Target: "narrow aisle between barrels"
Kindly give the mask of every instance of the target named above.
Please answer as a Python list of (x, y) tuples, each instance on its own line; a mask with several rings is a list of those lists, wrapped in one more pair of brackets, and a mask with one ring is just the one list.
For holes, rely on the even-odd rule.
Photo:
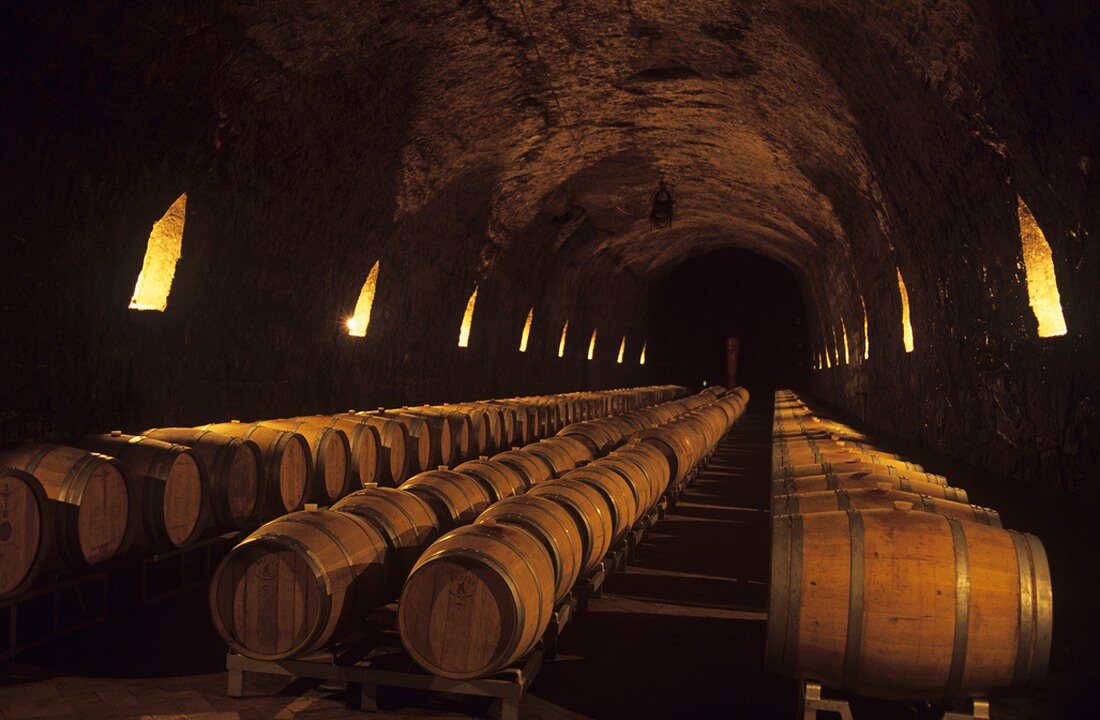
[(782, 717), (784, 682), (765, 673), (763, 660), (769, 562), (768, 490), (771, 412), (751, 407), (718, 447), (714, 455), (669, 514), (655, 526), (633, 562), (610, 579), (602, 598), (592, 601), (589, 613), (566, 630), (559, 660), (547, 666), (532, 689), (532, 704), (551, 703), (562, 710), (593, 718), (660, 718), (699, 717), (701, 713), (720, 712), (726, 717)]

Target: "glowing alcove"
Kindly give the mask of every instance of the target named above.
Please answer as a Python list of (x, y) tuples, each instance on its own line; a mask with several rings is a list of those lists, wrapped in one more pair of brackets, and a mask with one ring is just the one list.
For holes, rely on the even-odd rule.
[(376, 261), (369, 272), (362, 288), (353, 313), (346, 321), (346, 325), (349, 335), (356, 337), (365, 337), (369, 326), (370, 318), (376, 290), (377, 280), (381, 261)]
[(184, 193), (176, 199), (160, 219), (154, 224), (149, 236), (142, 268), (136, 281), (134, 293), (128, 308), (134, 310), (150, 310), (163, 312), (166, 308), (177, 264), (181, 256), (183, 234), (186, 216), (187, 195)]
[(597, 330), (594, 328), (591, 336), (587, 354), (587, 358), (589, 361), (593, 360), (595, 347), (597, 336)]
[(463, 348), (468, 347), (471, 326), (478, 292), (476, 285), (474, 290), (468, 301), (461, 324), (458, 340), (458, 347)]
[(558, 358), (564, 357), (565, 348), (566, 344), (567, 332), (569, 324), (569, 320), (566, 320), (563, 325), (558, 348)]
[(910, 308), (907, 290), (900, 268), (897, 268), (897, 279), (902, 311), (901, 317), (903, 336), (903, 341), (905, 352), (910, 354), (914, 349), (914, 340), (910, 316)]
[(519, 348), (519, 352), (526, 352), (531, 328), (533, 320), (533, 306), (527, 315), (522, 331)]
[(645, 365), (646, 361), (646, 352), (647, 342), (644, 342), (639, 358), (639, 365)]
[(844, 361), (844, 365), (850, 364), (850, 359), (849, 340), (845, 322), (842, 316), (840, 320), (841, 324), (842, 337), (843, 341)]
[(1025, 202), (1018, 195), (1018, 204), (1017, 208), (1023, 259), (1030, 306), (1038, 323), (1038, 336), (1043, 337), (1052, 337), (1066, 335), (1067, 328), (1060, 300), (1060, 295), (1051, 250), (1045, 236)]
[(616, 362), (622, 365), (625, 351), (625, 342), (626, 338), (623, 336), (617, 356)]
[(864, 349), (863, 356), (864, 360), (869, 359), (869, 325), (866, 307), (863, 296), (861, 294), (860, 299), (863, 315), (863, 331)]

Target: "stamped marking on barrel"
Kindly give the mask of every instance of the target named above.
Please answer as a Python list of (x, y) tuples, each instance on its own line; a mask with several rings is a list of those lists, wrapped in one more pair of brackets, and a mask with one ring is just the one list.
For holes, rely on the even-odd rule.
[(469, 603), (474, 596), (477, 579), (473, 572), (467, 570), (455, 573), (448, 579), (448, 593), (458, 607), (464, 607)]

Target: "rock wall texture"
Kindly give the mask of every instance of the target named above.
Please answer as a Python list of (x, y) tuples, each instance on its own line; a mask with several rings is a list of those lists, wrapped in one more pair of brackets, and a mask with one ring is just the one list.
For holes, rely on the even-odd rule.
[[(805, 299), (808, 347), (819, 353), (844, 321), (851, 345), (862, 345), (866, 306), (870, 354), (812, 374), (813, 391), (881, 427), (1005, 475), (1097, 499), (1100, 486), (1084, 479), (1100, 459), (1096, 372), (1100, 259), (1096, 246), (1100, 68), (1096, 3), (953, 0), (902, 3), (859, 0), (390, 1), (314, 0), (59, 3), (42, 0), (6, 4), (2, 31), (3, 243), (0, 439), (152, 424), (642, 382), (645, 368), (613, 361), (624, 333), (635, 356), (657, 317), (653, 293), (685, 259), (730, 247), (756, 252), (791, 268)], [(127, 311), (150, 226), (182, 191), (189, 197), (183, 253), (166, 313)], [(1051, 245), (1069, 334), (1038, 340), (1020, 264), (1016, 196), (1028, 203)], [(381, 259), (379, 292), (368, 338), (350, 339), (341, 326), (372, 263)], [(672, 232), (655, 232), (647, 220), (650, 198), (661, 170), (673, 185), (678, 213)], [(907, 282), (917, 349), (902, 351), (896, 268)], [(469, 349), (455, 348), (459, 318), (474, 285), (481, 287)], [(531, 350), (517, 353), (519, 329), (530, 306), (536, 308)], [(568, 357), (556, 358), (557, 333), (567, 317), (571, 327)], [(605, 339), (591, 364), (583, 356), (593, 326)]]

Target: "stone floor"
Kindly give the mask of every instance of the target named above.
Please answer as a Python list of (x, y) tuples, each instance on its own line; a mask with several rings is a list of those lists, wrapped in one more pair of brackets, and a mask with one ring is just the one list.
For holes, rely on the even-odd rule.
[[(628, 718), (632, 720), (706, 717), (793, 718), (796, 714), (796, 685), (763, 672), (769, 549), (767, 505), (770, 413), (749, 413), (723, 444), (674, 511), (654, 528), (633, 565), (610, 580), (603, 598), (592, 601), (589, 613), (574, 620), (565, 630), (557, 660), (545, 663), (519, 711), (524, 719)], [(313, 720), (364, 715), (345, 708), (341, 688), (307, 681), (249, 675), (244, 699), (230, 699), (225, 692), (224, 647), (211, 628), (204, 593), (193, 593), (19, 657), (18, 663), (0, 667), (0, 720), (47, 718), (117, 719), (128, 718), (191, 718), (257, 720), (299, 718)], [(1078, 681), (1058, 668), (1058, 658), (1049, 691), (1033, 699), (994, 702), (994, 718), (1078, 717), (1068, 700)], [(485, 705), (444, 697), (384, 695), (379, 720), (408, 717), (465, 718), (485, 711)], [(855, 717), (930, 718), (929, 708), (862, 702)]]

